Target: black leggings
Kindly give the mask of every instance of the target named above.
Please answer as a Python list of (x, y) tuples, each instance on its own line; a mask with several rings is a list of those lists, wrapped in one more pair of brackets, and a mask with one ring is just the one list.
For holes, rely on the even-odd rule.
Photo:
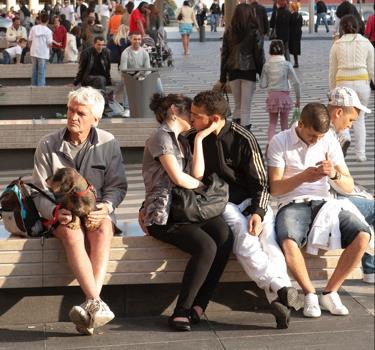
[(233, 245), (233, 235), (229, 228), (222, 217), (217, 217), (198, 224), (186, 224), (180, 225), (167, 223), (167, 225), (154, 225), (147, 227), (150, 234), (157, 239), (175, 246), (192, 255), (186, 267), (179, 296), (174, 313), (175, 316), (187, 316), (191, 307), (196, 305), (205, 310), (225, 267)]

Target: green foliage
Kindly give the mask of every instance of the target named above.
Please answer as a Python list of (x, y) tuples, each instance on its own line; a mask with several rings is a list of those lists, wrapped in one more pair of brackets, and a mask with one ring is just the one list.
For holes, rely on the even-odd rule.
[(164, 0), (164, 6), (168, 5), (169, 6), (175, 11), (177, 8), (177, 6), (174, 0)]

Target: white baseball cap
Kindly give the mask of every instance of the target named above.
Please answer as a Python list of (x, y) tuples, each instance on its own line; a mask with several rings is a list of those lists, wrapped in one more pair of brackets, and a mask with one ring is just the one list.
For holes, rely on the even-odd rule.
[(362, 104), (357, 94), (353, 89), (346, 87), (337, 87), (331, 91), (328, 95), (328, 100), (329, 98), (328, 104), (333, 106), (348, 107), (354, 107), (366, 113), (371, 113), (371, 110)]

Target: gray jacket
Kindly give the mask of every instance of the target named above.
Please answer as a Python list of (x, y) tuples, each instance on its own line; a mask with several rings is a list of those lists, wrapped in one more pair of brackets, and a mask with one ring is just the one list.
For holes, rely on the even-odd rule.
[[(80, 174), (86, 178), (89, 183), (93, 185), (97, 192), (97, 202), (102, 202), (110, 204), (110, 217), (115, 223), (114, 208), (118, 207), (125, 197), (127, 190), (127, 181), (120, 147), (113, 135), (106, 131), (96, 128), (92, 128), (89, 138), (89, 144), (78, 170)], [(68, 142), (64, 138), (68, 129), (64, 128), (48, 135), (43, 138), (38, 145), (34, 157), (33, 183), (40, 188), (48, 191), (45, 180), (52, 175), (57, 170), (64, 167), (68, 167), (77, 168), (70, 153)], [(36, 192), (34, 195), (34, 201), (38, 210), (44, 218), (51, 219), (54, 207), (53, 203)]]
[(261, 76), (260, 83), (260, 88), (268, 88), (269, 91), (281, 91), (290, 92), (290, 86), (289, 81), (293, 86), (297, 101), (301, 100), (300, 99), (300, 83), (296, 74), (290, 62), (285, 60), (284, 56), (279, 55), (275, 56), (271, 56), (265, 64), (264, 64)]

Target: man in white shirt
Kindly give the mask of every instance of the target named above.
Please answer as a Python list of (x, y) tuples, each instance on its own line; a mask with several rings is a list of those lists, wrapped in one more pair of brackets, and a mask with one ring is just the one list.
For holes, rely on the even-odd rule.
[(7, 29), (6, 34), (6, 39), (11, 47), (17, 44), (18, 39), (23, 38), (23, 39), (27, 39), (27, 35), (26, 28), (22, 26), (21, 25), (21, 21), (19, 17), (14, 17), (12, 21), (12, 26)]
[(60, 15), (63, 14), (65, 15), (66, 20), (68, 20), (73, 26), (74, 24), (74, 9), (73, 5), (70, 4), (69, 0), (64, 0), (64, 4), (62, 8), (60, 10)]
[(319, 299), (309, 277), (304, 259), (300, 249), (306, 242), (312, 224), (318, 212), (330, 197), (328, 178), (337, 186), (347, 193), (352, 191), (354, 182), (346, 165), (338, 141), (332, 133), (328, 132), (330, 128), (330, 118), (327, 108), (319, 103), (309, 103), (303, 108), (299, 122), (295, 124), (289, 129), (284, 131), (273, 137), (269, 145), (267, 154), (269, 178), (271, 193), (278, 201), (278, 212), (276, 218), (276, 231), (279, 243), (284, 253), (288, 268), (305, 293), (304, 313), (305, 317), (319, 317), (321, 313), (320, 306), (335, 315), (349, 315), (348, 309), (343, 305), (337, 292), (344, 281), (359, 263), (366, 249), (370, 239), (370, 228), (350, 212), (346, 210), (341, 210), (338, 215), (339, 225), (341, 233), (341, 246), (345, 249), (339, 261), (335, 270), (324, 289)]
[(49, 18), (47, 13), (42, 13), (40, 16), (41, 23), (31, 28), (29, 36), (30, 48), (30, 54), (32, 62), (32, 85), (37, 86), (45, 86), (45, 81), (46, 63), (50, 57), (50, 50), (53, 41), (52, 32), (47, 26)]

